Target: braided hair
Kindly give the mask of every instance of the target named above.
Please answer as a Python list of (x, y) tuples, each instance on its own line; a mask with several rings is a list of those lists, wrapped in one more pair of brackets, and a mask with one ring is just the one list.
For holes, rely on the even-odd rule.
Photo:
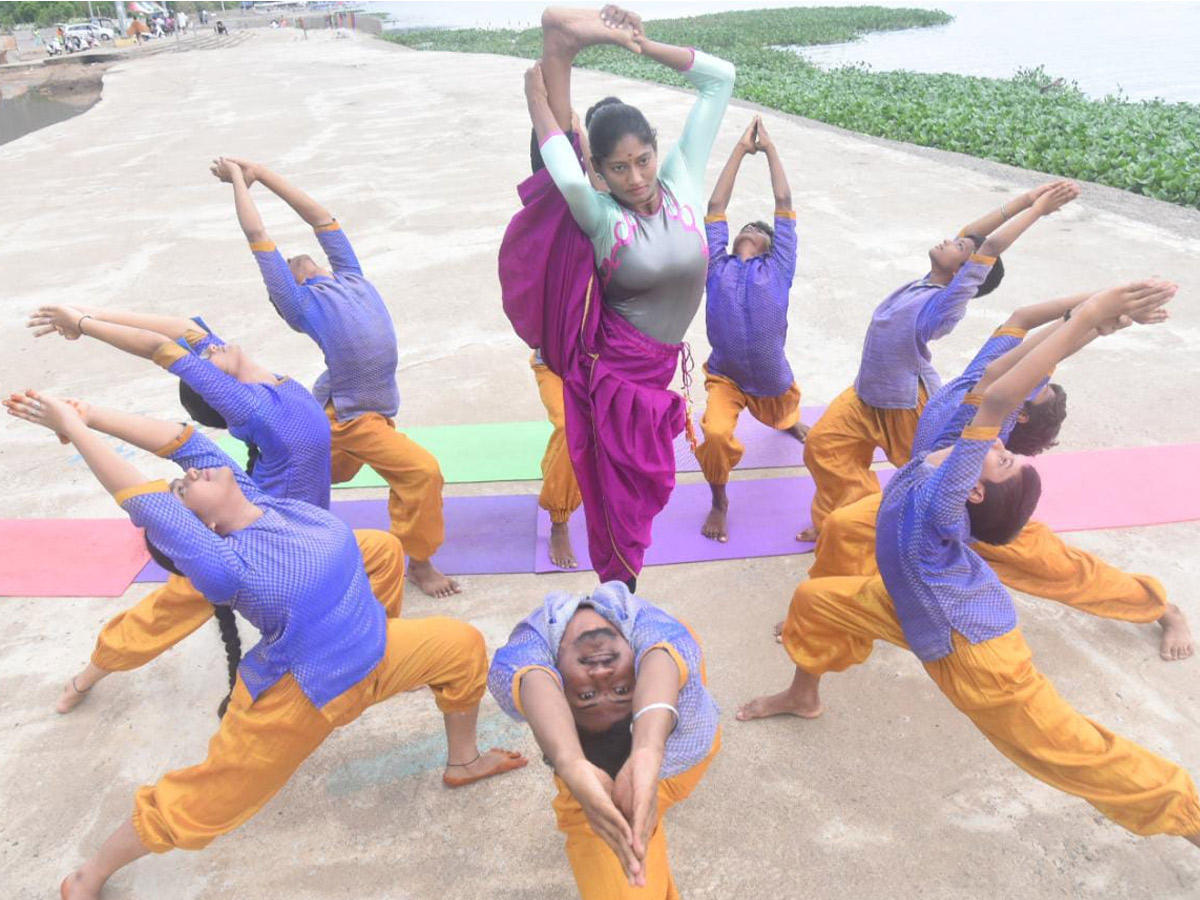
[(238, 675), (238, 669), (242, 656), (242, 651), (240, 638), (233, 609), (228, 606), (220, 605), (214, 605), (215, 616), (226, 653), (228, 669), (229, 691), (218, 706), (218, 717), (223, 718), (229, 705)]
[[(239, 665), (242, 657), (242, 647), (233, 610), (227, 606), (214, 604), (214, 612), (224, 646), (228, 663), (229, 691), (218, 706), (218, 717), (222, 718), (227, 710), (237, 678)], [(171, 558), (151, 541), (148, 534), (144, 534), (144, 541), (152, 559), (159, 565), (171, 573), (185, 577)]]

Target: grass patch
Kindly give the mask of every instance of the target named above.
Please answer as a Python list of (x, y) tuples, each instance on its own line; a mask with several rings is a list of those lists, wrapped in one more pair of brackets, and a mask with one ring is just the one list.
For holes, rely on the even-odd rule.
[[(648, 22), (647, 30), (656, 40), (700, 48), (733, 62), (739, 71), (734, 96), (862, 133), (962, 153), (1071, 178), (1092, 181), (1194, 208), (1200, 207), (1200, 105), (1119, 98), (1089, 99), (1073, 83), (1058, 85), (1042, 68), (1019, 72), (1009, 80), (904, 72), (878, 72), (855, 66), (823, 71), (781, 47), (837, 43), (855, 39), (863, 33), (945, 24), (953, 18), (940, 11), (875, 7), (842, 7), (741, 11)], [(541, 29), (470, 29), (387, 32), (384, 38), (416, 49), (499, 54), (534, 59), (541, 54)], [(590, 48), (577, 58), (578, 65), (638, 79), (678, 85), (686, 83), (673, 72), (615, 47)]]

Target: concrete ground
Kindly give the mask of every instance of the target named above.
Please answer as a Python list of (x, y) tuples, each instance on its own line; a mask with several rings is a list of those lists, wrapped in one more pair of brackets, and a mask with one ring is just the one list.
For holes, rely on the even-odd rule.
[[(174, 383), (149, 365), (87, 342), (33, 341), (23, 316), (41, 303), (76, 302), (197, 314), (280, 370), (311, 383), (322, 367), (317, 348), (275, 318), (236, 224), (229, 190), (206, 173), (209, 158), (224, 153), (266, 160), (329, 203), (394, 312), (401, 349), (401, 426), (537, 419), (542, 413), (523, 347), (499, 306), (495, 253), (529, 162), (520, 59), (411, 53), (374, 41), (273, 33), (228, 50), (159, 56), (113, 68), (95, 109), (0, 148), (1, 388), (35, 386), (149, 414), (179, 416)], [(940, 696), (911, 655), (882, 646), (867, 665), (827, 680), (827, 714), (819, 721), (734, 722), (736, 703), (786, 684), (792, 668), (770, 634), (812, 558), (801, 556), (647, 569), (643, 593), (690, 622), (705, 641), (712, 690), (724, 710), (725, 748), (694, 795), (667, 818), (675, 873), (686, 898), (1185, 898), (1200, 894), (1200, 853), (1178, 838), (1136, 839), (1083, 803), (1036, 782), (1007, 762)], [(440, 786), (441, 722), (428, 695), (403, 695), (331, 737), (257, 818), (204, 851), (143, 859), (113, 880), (104, 896), (140, 898), (565, 898), (574, 891), (550, 808), (550, 775), (538, 761), (518, 774), (452, 793)], [(133, 586), (123, 599), (6, 599), (0, 658), (0, 896), (44, 899), (129, 811), (135, 788), (205, 755), (226, 668), (215, 628), (206, 628), (139, 673), (110, 677), (68, 718), (51, 710), (63, 681), (86, 660), (99, 626), (146, 591)], [(808, 401), (828, 400), (852, 381), (870, 309), (892, 288), (923, 273), (925, 248), (1038, 179), (1036, 175), (870, 140), (774, 114), (767, 120), (789, 168), (800, 218), (801, 257), (792, 297), (790, 355)], [(1072, 405), (1062, 450), (1200, 441), (1200, 423), (1185, 404), (1200, 370), (1200, 215), (1163, 207), (1167, 229), (1131, 197), (1127, 216), (1104, 190), (1086, 185), (1080, 201), (1026, 236), (1007, 256), (1009, 275), (1000, 292), (973, 304), (956, 332), (935, 346), (940, 371), (958, 372), (991, 329), (1016, 305), (1149, 274), (1170, 275), (1183, 285), (1169, 326), (1116, 336), (1061, 367)], [(1155, 629), (1092, 619), (1047, 602), (1019, 599), (1020, 618), (1040, 665), (1079, 710), (1200, 773), (1199, 662), (1161, 663)], [(8, 419), (0, 429), (0, 487), (6, 517), (119, 515), (76, 456), (32, 428)], [(1073, 542), (1134, 570), (1154, 573), (1197, 619), (1199, 523), (1074, 535)], [(588, 589), (593, 577), (580, 574), (465, 578), (463, 596), (439, 603), (409, 591), (405, 615), (449, 613), (476, 624), (494, 648), (550, 588)], [(682, 92), (582, 71), (574, 78), (579, 107), (612, 92), (644, 109), (667, 147), (678, 134), (691, 102)], [(735, 223), (771, 211), (765, 162), (749, 159), (730, 213)], [(271, 234), (287, 252), (316, 251), (313, 237), (280, 203), (258, 193)], [(507, 721), (489, 697), (482, 708), (483, 741), (537, 752), (528, 731)], [(751, 112), (731, 107), (709, 169), (710, 185)], [(447, 492), (536, 490), (536, 484), (447, 488)], [(701, 318), (688, 336), (700, 360), (706, 344)], [(733, 509), (731, 528), (753, 510)], [(170, 469), (138, 456), (156, 474)]]

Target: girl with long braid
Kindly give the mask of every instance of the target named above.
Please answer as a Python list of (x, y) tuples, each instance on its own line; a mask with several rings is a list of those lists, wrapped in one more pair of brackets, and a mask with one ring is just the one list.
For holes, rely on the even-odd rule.
[[(273, 497), (261, 491), (225, 453), (193, 428), (100, 407), (77, 409), (56, 398), (30, 390), (3, 401), (10, 414), (53, 431), (75, 447), (94, 474), (156, 547), (188, 576), (210, 602), (233, 608), (264, 636), (243, 659), (231, 702), (201, 764), (169, 773), (136, 793), (133, 811), (92, 857), (61, 883), (62, 900), (95, 900), (113, 873), (150, 852), (201, 848), (247, 821), (279, 791), (304, 760), (337, 728), (350, 723), (369, 707), (404, 691), (427, 685), (444, 716), (448, 753), (443, 782), (455, 788), (527, 765), (522, 754), (496, 749), (481, 754), (475, 741), (479, 705), (486, 688), (488, 662), (483, 636), (471, 625), (448, 618), (390, 619), (372, 594), (351, 529), (333, 515), (307, 502)], [(150, 481), (94, 432), (99, 430), (179, 464), (184, 474), (172, 482)]]
[[(199, 319), (83, 307), (46, 306), (34, 313), (28, 322), (37, 337), (56, 333), (72, 341), (85, 335), (142, 358), (151, 359), (180, 379), (180, 399), (191, 416), (203, 425), (227, 429), (250, 446), (247, 472), (258, 488), (275, 497), (301, 500), (328, 510), (330, 499), (330, 427), (322, 409), (310, 392), (296, 380), (278, 376), (252, 359), (242, 347), (225, 343)], [(55, 707), (61, 713), (70, 712), (96, 683), (114, 671), (128, 671), (146, 664), (203, 625), (213, 614), (214, 606), (181, 574), (173, 571), (166, 585), (148, 594), (132, 608), (113, 618), (102, 630), (89, 664), (65, 685)], [(393, 617), (400, 614), (404, 585), (404, 554), (398, 539), (387, 532), (363, 529), (355, 532), (374, 594)], [(217, 616), (233, 676), (240, 655), (234, 621)]]

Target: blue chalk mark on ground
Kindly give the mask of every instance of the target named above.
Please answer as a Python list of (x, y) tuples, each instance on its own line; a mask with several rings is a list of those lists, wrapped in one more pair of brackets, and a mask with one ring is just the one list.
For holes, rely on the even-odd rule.
[[(344, 796), (431, 771), (442, 772), (445, 763), (446, 747), (444, 734), (440, 732), (430, 736), (404, 742), (373, 757), (354, 760), (334, 771), (327, 780), (326, 789), (330, 796)], [(478, 746), (483, 753), (492, 747), (512, 747), (526, 736), (524, 726), (506, 717), (494, 716), (480, 722), (478, 728)]]

